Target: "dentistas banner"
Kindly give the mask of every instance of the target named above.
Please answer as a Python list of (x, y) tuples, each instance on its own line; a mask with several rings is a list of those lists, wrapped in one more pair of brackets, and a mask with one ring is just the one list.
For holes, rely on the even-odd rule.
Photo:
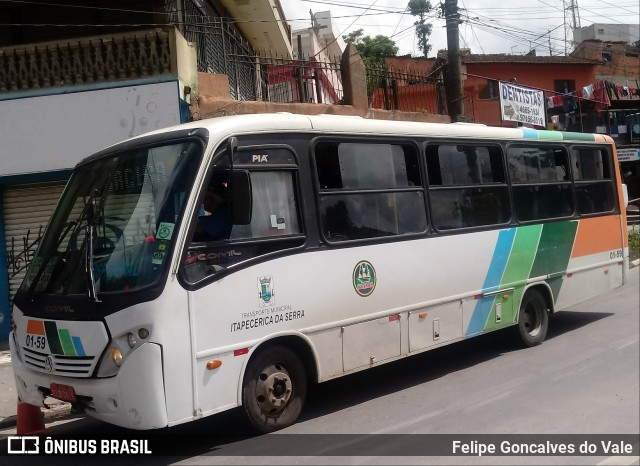
[(546, 127), (546, 123), (544, 103), (545, 101), (543, 91), (535, 89), (519, 86), (511, 83), (499, 82), (501, 116), (503, 121), (514, 121), (532, 125)]

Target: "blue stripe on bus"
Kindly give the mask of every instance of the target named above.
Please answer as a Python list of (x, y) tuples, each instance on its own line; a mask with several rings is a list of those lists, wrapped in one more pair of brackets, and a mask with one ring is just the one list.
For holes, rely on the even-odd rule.
[[(509, 229), (500, 231), (492, 259), (485, 280), (482, 291), (486, 293), (498, 290), (511, 250), (515, 236), (516, 228)], [(494, 296), (478, 299), (475, 307), (466, 333), (466, 337), (470, 337), (483, 331), (492, 308), (494, 300)]]
[(76, 353), (77, 356), (86, 356), (80, 337), (74, 336), (72, 336), (72, 339), (73, 343)]
[(523, 133), (524, 138), (539, 139), (539, 134), (536, 130), (528, 128), (521, 128)]

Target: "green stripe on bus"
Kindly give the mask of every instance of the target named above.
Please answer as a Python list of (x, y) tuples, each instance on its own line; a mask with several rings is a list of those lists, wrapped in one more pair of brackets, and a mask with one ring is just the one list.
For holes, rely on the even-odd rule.
[(553, 131), (539, 130), (538, 132), (539, 136), (539, 139), (548, 140), (562, 140), (563, 138), (563, 133), (562, 133), (558, 131)]
[(529, 226), (519, 227), (517, 231), (509, 258), (501, 282), (501, 287), (522, 285), (529, 276), (537, 250), (543, 226), (541, 225), (533, 225)]
[(76, 354), (73, 343), (70, 333), (68, 329), (59, 329), (58, 333), (59, 333), (61, 343), (64, 351), (64, 355), (71, 356), (76, 356)]
[(531, 278), (566, 272), (574, 242), (578, 223), (577, 221), (569, 221), (567, 222), (557, 222), (544, 224), (539, 243), (536, 256), (529, 277)]
[(566, 272), (575, 240), (578, 225), (578, 221), (570, 221), (566, 222), (557, 222), (544, 225), (536, 258), (530, 274), (530, 278), (550, 275), (553, 277), (546, 280), (551, 289), (553, 297), (554, 303), (556, 302), (564, 280), (563, 276)]
[(58, 333), (57, 326), (55, 322), (51, 321), (44, 321), (45, 331), (50, 350), (52, 354), (64, 354), (59, 338)]
[(595, 135), (593, 134), (588, 133), (570, 132), (562, 132), (563, 138), (564, 141), (570, 140), (587, 141), (594, 142), (595, 140)]
[(536, 255), (542, 230), (542, 225), (532, 225), (518, 228), (512, 249), (501, 283), (501, 287), (515, 287), (509, 308), (503, 309), (502, 322), (506, 324), (514, 321), (517, 314), (517, 307), (519, 304)]

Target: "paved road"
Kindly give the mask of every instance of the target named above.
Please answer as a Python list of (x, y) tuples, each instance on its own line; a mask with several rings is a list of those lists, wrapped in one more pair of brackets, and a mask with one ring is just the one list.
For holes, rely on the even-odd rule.
[[(161, 460), (166, 464), (393, 464), (638, 464), (638, 457), (445, 457), (408, 457), (378, 456), (386, 447), (383, 443), (362, 456), (270, 457), (269, 444), (276, 441), (275, 435), (304, 434), (496, 434), (496, 438), (508, 434), (635, 434), (637, 440), (640, 430), (639, 269), (631, 270), (631, 282), (623, 288), (576, 306), (553, 317), (547, 340), (541, 347), (516, 349), (508, 344), (501, 333), (488, 335), (320, 385), (312, 388), (301, 421), (290, 428), (270, 436), (248, 436), (240, 409), (162, 432), (179, 439), (176, 434), (199, 435), (186, 455)], [(87, 419), (78, 419), (51, 427), (51, 434), (121, 436), (128, 432)], [(336, 445), (323, 448), (326, 455), (339, 454), (352, 437), (335, 436)], [(388, 437), (389, 449), (404, 438)], [(300, 436), (301, 441), (325, 439), (317, 436)], [(143, 438), (145, 433), (133, 433)]]

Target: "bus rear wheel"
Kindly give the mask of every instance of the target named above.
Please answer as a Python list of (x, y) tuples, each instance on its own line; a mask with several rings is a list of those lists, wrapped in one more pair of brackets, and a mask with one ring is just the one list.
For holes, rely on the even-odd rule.
[(266, 433), (285, 428), (295, 423), (302, 410), (307, 390), (307, 380), (304, 368), (300, 360), (295, 353), (285, 346), (272, 346), (260, 351), (249, 363), (244, 378), (242, 392), (242, 400), (245, 411), (252, 426), (258, 430)]
[(517, 325), (514, 332), (517, 341), (524, 347), (532, 347), (540, 344), (545, 340), (548, 328), (548, 314), (546, 302), (544, 298), (540, 292), (534, 289), (530, 289), (524, 295), (521, 303)]

